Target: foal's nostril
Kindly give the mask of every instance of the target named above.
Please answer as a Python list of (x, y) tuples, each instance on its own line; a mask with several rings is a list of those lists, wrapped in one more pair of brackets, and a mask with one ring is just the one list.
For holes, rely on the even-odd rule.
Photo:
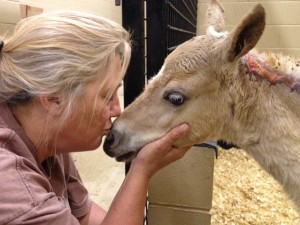
[(110, 148), (112, 144), (113, 144), (115, 139), (113, 134), (111, 131), (107, 136), (104, 142), (103, 147), (105, 151), (109, 151)]

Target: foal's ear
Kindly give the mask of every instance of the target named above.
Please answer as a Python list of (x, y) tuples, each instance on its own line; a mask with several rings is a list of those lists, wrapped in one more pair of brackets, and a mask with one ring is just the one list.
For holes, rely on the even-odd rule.
[(224, 46), (227, 53), (227, 61), (231, 62), (241, 57), (247, 53), (256, 45), (262, 34), (264, 30), (265, 26), (265, 11), (261, 4), (257, 4), (253, 10), (241, 21), (237, 27), (233, 29), (233, 30), (228, 37), (224, 42)]
[(216, 0), (211, 0), (206, 13), (207, 25), (207, 34), (209, 34), (212, 32), (212, 28), (215, 32), (220, 33), (225, 31), (224, 13), (224, 10), (221, 4)]

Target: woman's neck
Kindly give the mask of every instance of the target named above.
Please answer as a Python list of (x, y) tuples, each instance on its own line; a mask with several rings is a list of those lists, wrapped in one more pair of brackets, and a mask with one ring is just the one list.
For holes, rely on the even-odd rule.
[(38, 101), (32, 101), (24, 105), (10, 107), (15, 118), (22, 128), (23, 128), (24, 132), (31, 141), (35, 147), (38, 153), (38, 158), (41, 163), (48, 157), (48, 150), (47, 146), (51, 146), (51, 143), (49, 141), (50, 125), (47, 121), (47, 115), (44, 109)]

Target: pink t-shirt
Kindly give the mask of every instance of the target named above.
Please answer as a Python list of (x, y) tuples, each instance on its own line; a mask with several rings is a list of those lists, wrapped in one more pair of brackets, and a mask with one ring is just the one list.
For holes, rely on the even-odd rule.
[(25, 134), (22, 128), (15, 119), (10, 110), (6, 104), (0, 104), (0, 225), (9, 224), (9, 225), (16, 224), (32, 224), (43, 225), (49, 224), (62, 225), (71, 225), (79, 224), (77, 218), (84, 216), (90, 211), (91, 205), (87, 190), (83, 185), (73, 160), (70, 154), (61, 154), (47, 159), (41, 164), (38, 160), (36, 150), (32, 143)]

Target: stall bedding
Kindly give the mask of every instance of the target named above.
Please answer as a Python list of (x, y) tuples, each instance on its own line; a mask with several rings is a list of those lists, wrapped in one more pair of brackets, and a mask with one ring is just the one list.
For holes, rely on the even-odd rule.
[(229, 150), (220, 149), (218, 158), (215, 163), (213, 199), (212, 216), (212, 225), (269, 225), (273, 224), (286, 225), (291, 225), (300, 224), (300, 218), (293, 202), (289, 200), (287, 196), (274, 178), (261, 169), (257, 163), (242, 150), (233, 148)]

